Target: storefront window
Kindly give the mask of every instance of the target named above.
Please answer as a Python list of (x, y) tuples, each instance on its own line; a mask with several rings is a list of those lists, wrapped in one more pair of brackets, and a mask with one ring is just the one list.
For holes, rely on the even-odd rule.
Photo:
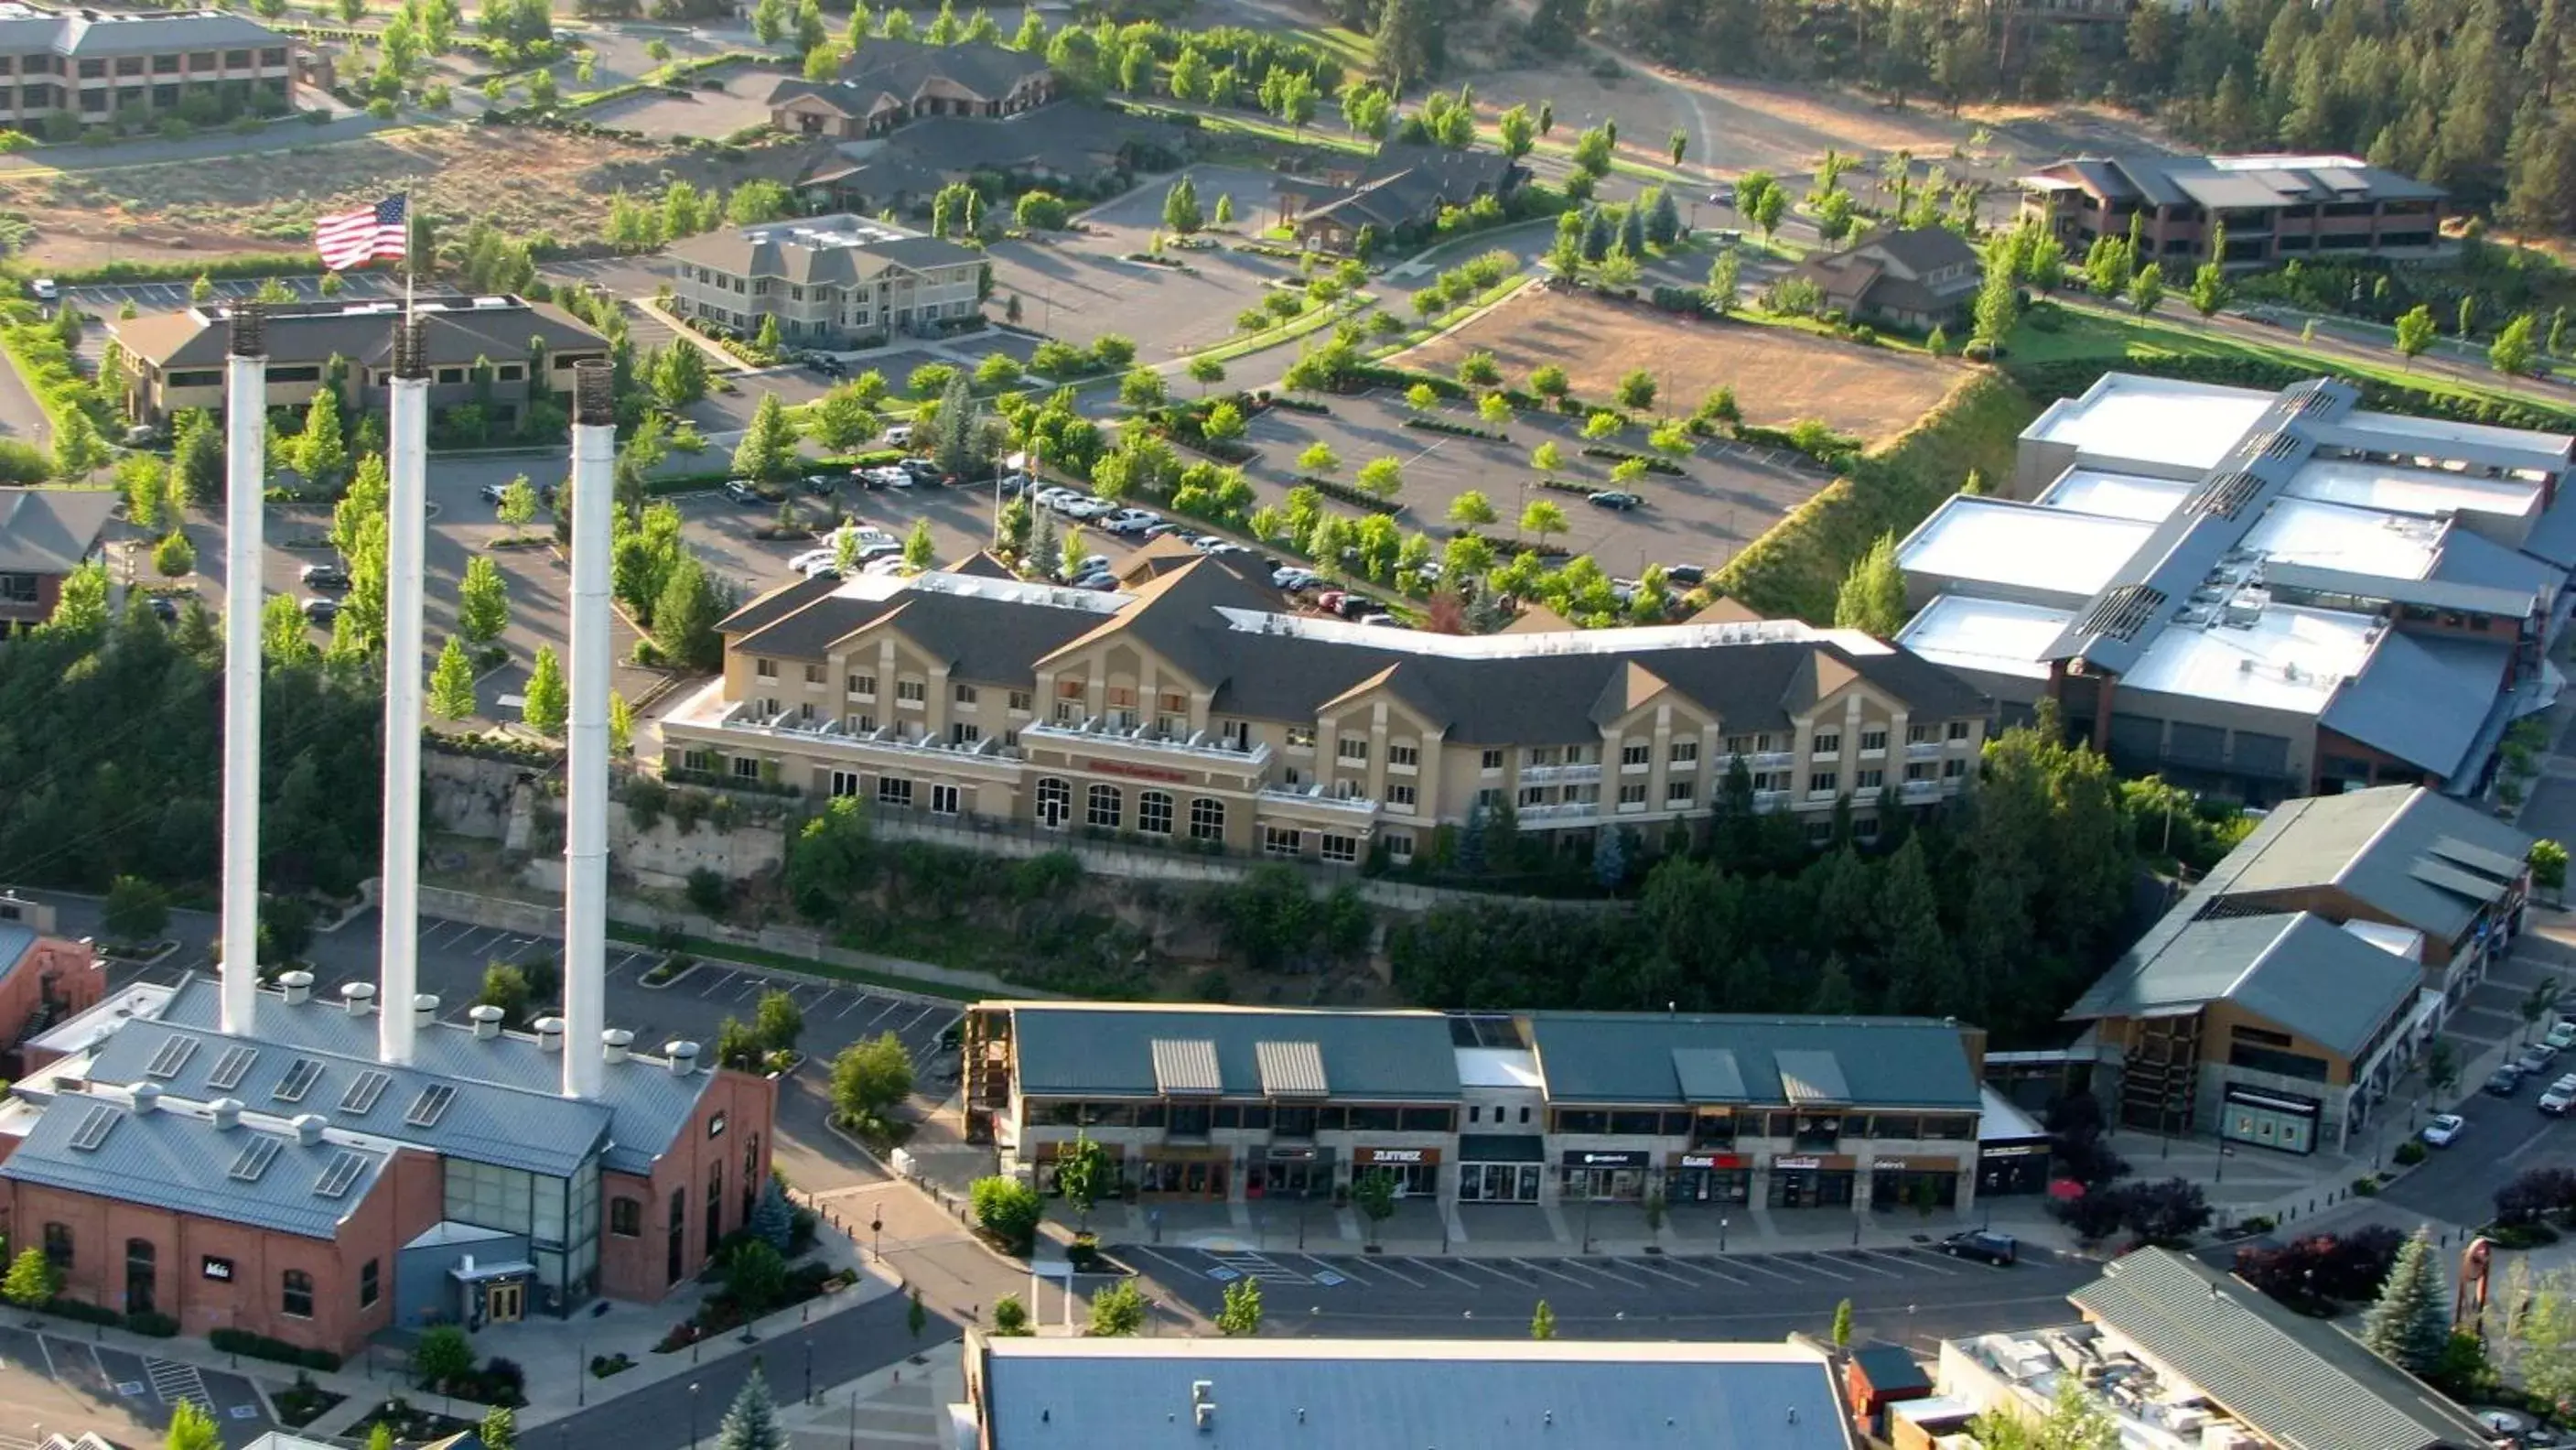
[(1736, 1119), (1732, 1112), (1725, 1110), (1709, 1110), (1703, 1109), (1695, 1116), (1690, 1134), (1693, 1147), (1732, 1147), (1736, 1136)]
[(1276, 1107), (1274, 1132), (1277, 1136), (1296, 1138), (1312, 1138), (1316, 1130), (1316, 1110), (1309, 1107), (1283, 1106)]
[(1785, 1169), (1775, 1165), (1770, 1172), (1767, 1199), (1768, 1206), (1775, 1208), (1847, 1207), (1852, 1203), (1855, 1189), (1855, 1172), (1848, 1169)]
[(1535, 1203), (1540, 1199), (1541, 1165), (1526, 1163), (1502, 1163), (1498, 1164), (1462, 1164), (1459, 1171), (1458, 1197), (1462, 1203)]
[(1954, 1208), (1957, 1202), (1958, 1176), (1955, 1171), (1938, 1171), (1879, 1168), (1872, 1173), (1871, 1206), (1876, 1210)]
[(1798, 1114), (1791, 1137), (1794, 1146), (1801, 1149), (1832, 1150), (1840, 1142), (1842, 1122), (1838, 1115)]
[(1651, 1111), (1630, 1111), (1614, 1111), (1610, 1116), (1610, 1133), (1626, 1136), (1656, 1136), (1659, 1126), (1659, 1114)]
[(1211, 1105), (1199, 1102), (1173, 1102), (1168, 1107), (1168, 1132), (1171, 1136), (1205, 1138), (1210, 1131)]
[(1400, 1111), (1391, 1107), (1355, 1107), (1347, 1110), (1347, 1124), (1350, 1131), (1390, 1132), (1399, 1130), (1401, 1119)]
[(1748, 1202), (1752, 1175), (1749, 1168), (1680, 1167), (1669, 1170), (1665, 1177), (1665, 1198), (1670, 1205), (1707, 1204), (1743, 1204)]

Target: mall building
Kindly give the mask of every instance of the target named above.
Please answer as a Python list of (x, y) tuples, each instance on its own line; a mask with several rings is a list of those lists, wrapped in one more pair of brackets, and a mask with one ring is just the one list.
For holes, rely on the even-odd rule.
[(1677, 1212), (1756, 1203), (1776, 1208), (1968, 1207), (1978, 1193), (1985, 1098), (1979, 1086), (1982, 1030), (1939, 1019), (1565, 1012), (1461, 1013), (1006, 1001), (974, 1006), (964, 1019), (964, 1128), (970, 1140), (994, 1145), (1003, 1169), (1047, 1188), (1064, 1146), (1085, 1136), (1109, 1148), (1117, 1185), (1147, 1199), (1335, 1201), (1363, 1174), (1392, 1173), (1404, 1195), (1463, 1205), (1663, 1200)]

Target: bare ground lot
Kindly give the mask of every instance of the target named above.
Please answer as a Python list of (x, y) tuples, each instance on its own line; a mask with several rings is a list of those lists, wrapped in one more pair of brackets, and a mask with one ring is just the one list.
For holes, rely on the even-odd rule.
[(1471, 324), (1398, 356), (1397, 364), (1447, 373), (1471, 350), (1491, 351), (1512, 383), (1523, 383), (1532, 369), (1550, 362), (1565, 369), (1575, 396), (1607, 400), (1621, 375), (1641, 367), (1659, 381), (1658, 412), (1686, 412), (1714, 387), (1731, 386), (1747, 421), (1779, 427), (1810, 417), (1870, 441), (1901, 431), (1941, 399), (1958, 379), (1961, 365), (1910, 354), (1839, 342), (1786, 329), (1727, 322), (1700, 322), (1591, 297), (1529, 287)]
[[(720, 139), (769, 119), (767, 99), (783, 77), (778, 70), (733, 66), (692, 77), (680, 91), (652, 90), (590, 108), (582, 117), (601, 126), (637, 131), (656, 137)], [(700, 82), (722, 80), (722, 89), (706, 89)]]
[(452, 126), (411, 130), (343, 144), (205, 164), (184, 162), (0, 181), (0, 206), (29, 214), (37, 233), (25, 256), (35, 266), (62, 271), (114, 260), (169, 261), (211, 253), (308, 250), (313, 216), (407, 190), (424, 213), (445, 224), (486, 215), (515, 236), (549, 232), (565, 241), (594, 236), (604, 224), (612, 191), (654, 189), (673, 176), (728, 186), (753, 175), (789, 177), (803, 158), (797, 147), (756, 151), (744, 165), (654, 147), (529, 129)]

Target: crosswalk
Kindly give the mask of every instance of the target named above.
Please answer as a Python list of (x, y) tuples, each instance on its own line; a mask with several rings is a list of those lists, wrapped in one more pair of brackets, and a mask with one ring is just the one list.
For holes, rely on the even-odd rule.
[(214, 1413), (215, 1407), (199, 1369), (193, 1365), (146, 1357), (144, 1362), (150, 1384), (155, 1395), (166, 1404), (189, 1403), (210, 1414)]
[(1205, 1255), (1214, 1266), (1208, 1271), (1211, 1276), (1227, 1281), (1237, 1278), (1248, 1278), (1264, 1283), (1303, 1285), (1315, 1282), (1312, 1276), (1287, 1267), (1261, 1253), (1245, 1251), (1206, 1251)]

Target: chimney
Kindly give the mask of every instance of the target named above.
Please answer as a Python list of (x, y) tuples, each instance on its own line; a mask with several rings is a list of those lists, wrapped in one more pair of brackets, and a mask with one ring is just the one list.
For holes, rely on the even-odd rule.
[(377, 988), (373, 983), (353, 982), (343, 985), (341, 992), (346, 1010), (351, 1017), (362, 1018), (371, 1014), (374, 1010)]
[(505, 1013), (500, 1007), (487, 1004), (479, 1004), (469, 1009), (468, 1015), (476, 1039), (489, 1041), (498, 1037)]
[(220, 1024), (227, 1034), (249, 1034), (253, 1029), (257, 992), (258, 865), (260, 801), (262, 640), (266, 407), (266, 356), (263, 307), (244, 301), (231, 309), (226, 367), (227, 439), (224, 737), (219, 948)]
[(156, 1110), (163, 1090), (155, 1083), (145, 1082), (134, 1086), (131, 1091), (131, 1104), (133, 1112), (139, 1115), (148, 1114)]
[(700, 1046), (694, 1042), (675, 1040), (666, 1043), (664, 1049), (669, 1070), (675, 1076), (687, 1076), (694, 1072)]
[(295, 970), (281, 974), (277, 980), (283, 994), (284, 1001), (289, 1005), (301, 1005), (309, 1001), (315, 978), (311, 971)]
[[(564, 1015), (569, 1036), (588, 1043), (603, 1030), (607, 856), (609, 675), (611, 670), (611, 520), (614, 491), (615, 423), (610, 365), (587, 361), (574, 369), (573, 449), (570, 478), (571, 540), (569, 699), (567, 712)], [(569, 1052), (564, 1059), (561, 1092), (569, 1098), (593, 1098), (600, 1093), (604, 1057)]]
[(564, 1043), (565, 1024), (562, 1018), (554, 1016), (545, 1016), (536, 1019), (533, 1024), (541, 1050), (548, 1053), (562, 1052)]
[[(437, 994), (415, 994), (411, 998), (412, 1009), (409, 1022), (414, 1031), (428, 1027), (436, 1023), (441, 1004)], [(398, 1015), (388, 1012), (387, 1017)]]
[[(381, 990), (389, 1003), (410, 999), (417, 990), (419, 826), (427, 426), (429, 378), (419, 320), (406, 315), (397, 323), (394, 336), (394, 378), (390, 385), (388, 458), (389, 500), (385, 596), (386, 662), (381, 882)], [(411, 1063), (419, 1016), (388, 1012), (380, 1018), (379, 1055), (387, 1064)]]
[(601, 1057), (603, 1063), (611, 1065), (626, 1063), (630, 1057), (633, 1040), (633, 1032), (623, 1029), (606, 1029), (601, 1035), (602, 1050)]
[(213, 1125), (218, 1131), (229, 1131), (238, 1125), (244, 1105), (238, 1098), (225, 1097), (215, 1100), (210, 1106), (210, 1118)]
[(323, 1131), (327, 1125), (327, 1119), (319, 1114), (308, 1113), (296, 1116), (292, 1121), (298, 1143), (307, 1147), (318, 1145), (322, 1140)]

